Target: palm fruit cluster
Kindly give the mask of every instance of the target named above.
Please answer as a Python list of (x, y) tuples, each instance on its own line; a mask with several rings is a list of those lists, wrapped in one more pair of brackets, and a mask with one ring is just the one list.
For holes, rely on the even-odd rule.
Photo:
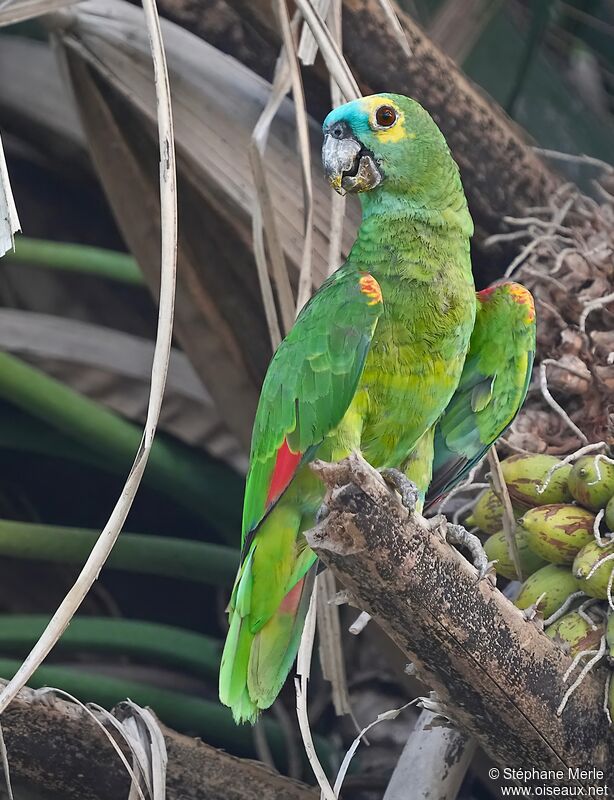
[[(502, 475), (508, 490), (516, 522), (515, 534), (522, 577), (517, 575), (503, 528), (503, 505), (492, 489), (486, 490), (478, 499), (465, 524), (475, 526), (487, 536), (484, 547), (498, 574), (510, 580), (523, 579), (514, 604), (530, 618), (538, 613), (543, 620), (546, 634), (573, 658), (591, 659), (589, 670), (606, 655), (610, 666), (614, 665), (614, 460), (600, 455), (582, 456), (573, 465), (560, 462), (552, 455), (513, 455), (501, 463)], [(614, 718), (614, 678), (608, 683), (610, 720)]]
[(551, 455), (514, 455), (501, 463), (502, 474), (508, 490), (517, 524), (515, 533), (522, 576), (517, 575), (503, 530), (503, 506), (493, 490), (488, 488), (479, 498), (465, 524), (475, 526), (487, 536), (484, 547), (489, 560), (496, 561), (495, 568), (498, 574), (511, 580), (522, 578), (523, 582), (515, 601), (517, 607), (531, 613), (539, 612), (544, 620), (547, 634), (571, 654), (598, 649), (603, 636), (607, 634), (614, 661), (614, 614), (608, 605), (608, 591), (611, 604), (614, 558), (614, 462), (600, 455), (583, 456), (573, 464), (564, 464)]

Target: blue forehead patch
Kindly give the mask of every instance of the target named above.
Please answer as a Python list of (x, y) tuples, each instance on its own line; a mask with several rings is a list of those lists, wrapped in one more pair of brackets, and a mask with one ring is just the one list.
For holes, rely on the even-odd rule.
[(342, 105), (334, 109), (328, 114), (323, 123), (323, 129), (330, 127), (336, 122), (343, 121), (347, 123), (355, 134), (365, 130), (369, 129), (369, 111), (365, 109), (363, 99), (361, 98)]

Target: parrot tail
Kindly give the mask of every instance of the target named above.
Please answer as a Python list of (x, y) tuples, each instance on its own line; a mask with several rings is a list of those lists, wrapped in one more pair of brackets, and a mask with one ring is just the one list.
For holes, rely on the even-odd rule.
[(265, 709), (271, 706), (281, 690), (296, 658), (311, 597), (316, 570), (314, 565), (285, 597), (277, 611), (255, 636), (250, 655), (248, 674), (248, 691), (251, 698), (255, 698), (259, 709)]
[(247, 677), (250, 651), (254, 636), (249, 630), (247, 619), (242, 617), (235, 609), (231, 614), (231, 621), (222, 656), (219, 679), (219, 695), (221, 702), (231, 708), (236, 722), (255, 722), (259, 713), (257, 705), (250, 698), (247, 686)]
[(236, 723), (255, 723), (261, 711), (270, 707), (280, 692), (296, 658), (313, 587), (316, 571), (314, 564), (286, 595), (278, 609), (256, 633), (250, 632), (248, 618), (242, 617), (236, 609), (231, 612), (231, 622), (222, 657), (220, 672), (219, 693), (221, 702), (230, 707)]
[(296, 657), (315, 577), (315, 554), (308, 548), (300, 530), (303, 516), (297, 506), (276, 506), (259, 527), (237, 576), (229, 607), (229, 628), (220, 666), (219, 694), (221, 702), (230, 707), (237, 722), (255, 722), (260, 711), (270, 707), (281, 689)]

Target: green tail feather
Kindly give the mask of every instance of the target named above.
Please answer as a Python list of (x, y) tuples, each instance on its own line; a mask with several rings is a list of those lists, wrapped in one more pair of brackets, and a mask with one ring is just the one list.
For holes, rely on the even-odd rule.
[(315, 565), (301, 581), (300, 598), (295, 608), (289, 611), (285, 610), (283, 604), (280, 608), (255, 635), (249, 630), (248, 620), (235, 611), (231, 611), (231, 623), (223, 653), (220, 671), (219, 694), (221, 702), (230, 707), (237, 723), (247, 722), (254, 723), (261, 711), (271, 706), (281, 690), (296, 658), (315, 578)]
[(315, 576), (315, 566), (313, 566), (305, 577), (301, 579), (300, 591), (300, 598), (296, 607), (290, 611), (284, 611), (282, 606), (255, 636), (250, 655), (247, 680), (249, 695), (261, 710), (271, 706), (281, 690), (296, 658), (313, 588)]
[(219, 695), (221, 702), (231, 707), (236, 723), (247, 721), (255, 723), (259, 712), (257, 706), (251, 701), (247, 688), (248, 667), (250, 658), (250, 652), (254, 636), (249, 630), (247, 620), (235, 611), (231, 613), (231, 624), (224, 647), (220, 669), (219, 686)]
[(272, 704), (283, 685), (296, 656), (313, 586), (315, 554), (308, 548), (300, 531), (303, 515), (295, 505), (278, 505), (262, 523), (238, 574), (229, 606), (230, 625), (223, 653), (220, 671), (219, 692), (221, 702), (230, 707), (237, 722), (255, 722), (259, 712)]

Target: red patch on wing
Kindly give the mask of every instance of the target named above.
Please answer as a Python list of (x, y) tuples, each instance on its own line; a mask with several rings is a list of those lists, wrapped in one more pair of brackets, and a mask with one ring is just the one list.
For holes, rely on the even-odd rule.
[(279, 607), (280, 612), (294, 615), (298, 608), (300, 602), (304, 581), (303, 577), (284, 597)]
[(302, 457), (301, 453), (294, 453), (289, 449), (286, 439), (278, 450), (275, 465), (272, 476), (266, 501), (267, 506), (279, 498), (279, 497), (288, 486), (295, 472)]
[(494, 284), (476, 293), (477, 297), (482, 302), (486, 302), (492, 293), (498, 288), (499, 284)]

